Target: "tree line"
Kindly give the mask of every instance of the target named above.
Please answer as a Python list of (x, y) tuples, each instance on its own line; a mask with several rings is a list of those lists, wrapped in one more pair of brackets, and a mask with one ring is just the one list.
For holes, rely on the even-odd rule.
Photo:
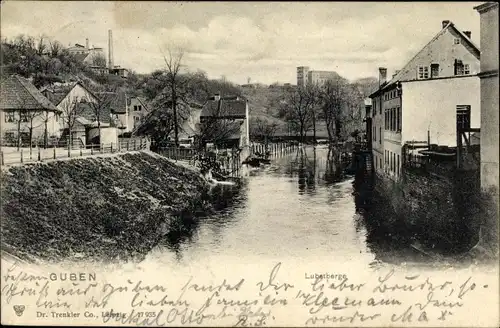
[(337, 77), (326, 81), (322, 84), (308, 84), (304, 86), (299, 86), (295, 88), (286, 88), (277, 103), (278, 109), (278, 116), (286, 121), (291, 132), (299, 136), (301, 141), (305, 141), (305, 137), (308, 132), (312, 131), (314, 140), (316, 139), (316, 134), (318, 130), (318, 123), (323, 123), (326, 127), (328, 138), (331, 142), (345, 141), (349, 136), (358, 137), (362, 128), (363, 121), (364, 101), (365, 97), (357, 84), (350, 83), (345, 79), (341, 77)]

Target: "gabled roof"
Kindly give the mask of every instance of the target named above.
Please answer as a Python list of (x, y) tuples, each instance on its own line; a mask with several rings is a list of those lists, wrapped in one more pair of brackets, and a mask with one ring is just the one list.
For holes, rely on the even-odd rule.
[(444, 34), (447, 30), (452, 29), (455, 33), (459, 35), (462, 40), (466, 42), (469, 46), (473, 55), (478, 59), (480, 58), (480, 51), (478, 47), (474, 44), (470, 38), (466, 36), (463, 32), (456, 28), (453, 22), (449, 21), (428, 43), (407, 62), (403, 68), (388, 81), (381, 85), (379, 89), (373, 92), (370, 97), (377, 95), (379, 91), (389, 88), (397, 82), (401, 81), (402, 76), (407, 73), (407, 68), (412, 64), (415, 58), (421, 53), (425, 50), (437, 39)]
[(148, 110), (148, 106), (146, 100), (142, 97), (133, 97), (130, 99), (134, 98), (138, 100), (141, 104), (145, 110)]
[(215, 100), (212, 96), (204, 105), (200, 117), (210, 117), (242, 119), (246, 119), (246, 113), (247, 101), (238, 97), (234, 96), (235, 97), (221, 97), (219, 100)]
[(116, 92), (116, 96), (112, 102), (111, 105), (111, 113), (116, 114), (126, 114), (126, 107), (128, 104), (128, 100), (125, 92), (120, 90), (121, 91)]
[(1, 82), (0, 93), (0, 109), (5, 110), (24, 110), (43, 111), (47, 110), (57, 112), (60, 110), (50, 101), (28, 80), (18, 75), (13, 75)]
[[(94, 109), (90, 103), (86, 102), (79, 102), (78, 105), (80, 107), (78, 111), (78, 116), (79, 118), (83, 118), (89, 121), (89, 122), (93, 122), (97, 121), (97, 120)], [(111, 119), (110, 114), (110, 109), (106, 107), (102, 107), (104, 108), (101, 108), (99, 113), (100, 123), (110, 123)]]
[(488, 11), (499, 6), (498, 2), (487, 2), (473, 8), (474, 9), (478, 11), (479, 13), (483, 13)]
[(70, 91), (72, 90), (78, 85), (81, 87), (95, 99), (97, 99), (96, 95), (86, 87), (82, 83), (78, 81), (79, 82), (74, 82), (69, 84), (57, 85), (43, 88), (40, 90), (49, 100), (53, 102), (56, 106), (60, 104), (62, 100), (66, 98)]

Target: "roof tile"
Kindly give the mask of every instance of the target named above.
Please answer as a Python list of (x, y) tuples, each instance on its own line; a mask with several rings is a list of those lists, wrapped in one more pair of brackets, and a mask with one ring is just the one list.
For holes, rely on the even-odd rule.
[(0, 109), (7, 110), (40, 110), (59, 111), (55, 105), (48, 99), (28, 80), (18, 75), (13, 75), (1, 82), (0, 93)]

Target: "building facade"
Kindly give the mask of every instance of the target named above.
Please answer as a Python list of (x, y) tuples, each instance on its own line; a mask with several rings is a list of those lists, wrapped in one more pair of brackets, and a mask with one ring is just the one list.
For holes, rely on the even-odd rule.
[[(77, 43), (73, 46), (68, 47), (67, 49), (69, 53), (75, 55), (76, 58), (80, 60), (84, 63), (96, 67), (106, 67), (106, 59), (104, 49), (100, 47), (93, 47), (95, 46), (90, 47), (89, 40), (87, 37), (85, 46)], [(97, 58), (103, 58), (100, 62)]]
[(216, 128), (212, 131), (215, 132), (206, 135), (211, 139), (218, 139), (223, 143), (229, 142), (237, 146), (241, 149), (241, 158), (244, 159), (250, 154), (250, 140), (249, 111), (248, 100), (236, 96), (232, 97), (222, 97), (219, 95), (215, 95), (204, 104), (200, 114), (200, 126), (207, 126), (212, 125)]
[(308, 74), (308, 83), (311, 84), (315, 84), (322, 85), (328, 81), (328, 80), (332, 80), (338, 77), (339, 76), (336, 72), (330, 71), (309, 71)]
[(308, 79), (309, 67), (305, 66), (299, 66), (301, 67), (297, 67), (297, 86), (300, 87), (305, 87), (308, 81)]
[(387, 68), (379, 68), (379, 89), (372, 94), (372, 147), (374, 167), (377, 174), (396, 180), (400, 178), (403, 159), (402, 147), (407, 142), (416, 141), (453, 147), (456, 143), (457, 113), (467, 107), (468, 121), (471, 127), (480, 127), (479, 92), (479, 50), (470, 39), (470, 32), (458, 30), (452, 22), (447, 20), (442, 22), (442, 28), (436, 36), (401, 69), (394, 74), (391, 80), (387, 82)]
[(53, 136), (59, 132), (60, 110), (48, 99), (28, 80), (18, 75), (13, 75), (2, 81), (0, 91), (0, 121), (2, 145), (16, 144), (19, 139), (24, 143), (29, 143), (30, 131), (32, 139), (41, 141), (45, 136), (49, 137)]
[(323, 85), (326, 81), (335, 79), (339, 77), (338, 73), (331, 71), (320, 71), (310, 70), (310, 68), (306, 66), (297, 67), (297, 86), (304, 87), (309, 84), (314, 84)]
[(497, 196), (499, 193), (499, 87), (499, 30), (499, 20), (498, 3), (494, 2), (489, 2), (474, 8), (480, 13), (480, 23), (481, 43), (482, 49), (480, 67), (481, 111), (481, 187), (485, 190), (493, 188)]

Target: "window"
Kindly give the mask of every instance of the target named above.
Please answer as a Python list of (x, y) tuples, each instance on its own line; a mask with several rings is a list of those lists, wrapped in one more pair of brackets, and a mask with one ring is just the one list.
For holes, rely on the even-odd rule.
[(402, 131), (401, 130), (401, 108), (399, 107), (397, 107), (397, 127), (396, 127), (398, 132)]
[(455, 38), (454, 40), (454, 44), (456, 45), (461, 43), (459, 38)]
[(464, 64), (464, 73), (465, 75), (470, 74), (470, 65), (468, 64)]
[(393, 129), (393, 124), (392, 126), (393, 120), (393, 109), (389, 109), (389, 130), (392, 131)]
[(11, 123), (15, 121), (15, 113), (12, 111), (8, 111), (6, 112), (5, 113), (5, 118), (4, 118), (6, 123)]
[(137, 111), (138, 110), (138, 106), (136, 105), (134, 105), (133, 108), (134, 111)]
[(429, 78), (429, 67), (425, 66), (419, 66), (418, 69), (418, 79), (425, 79)]
[(458, 129), (466, 129), (470, 128), (471, 110), (471, 106), (469, 105), (457, 105), (457, 112), (456, 116), (457, 126)]
[(7, 141), (12, 142), (15, 140), (15, 133), (13, 132), (5, 132), (4, 136)]
[(382, 138), (381, 127), (379, 127), (379, 144), (381, 144)]
[(439, 64), (431, 64), (431, 78), (439, 77)]
[(377, 135), (376, 132), (376, 128), (374, 125), (373, 130), (373, 141), (376, 142), (377, 138), (376, 140)]
[(28, 122), (28, 117), (26, 113), (20, 113), (20, 121), (23, 122)]
[[(463, 61), (455, 59), (454, 67), (454, 71), (455, 75), (464, 75), (465, 73), (465, 65), (461, 62)], [(470, 67), (468, 67), (468, 71), (470, 71)], [(467, 66), (469, 66), (468, 64)]]

